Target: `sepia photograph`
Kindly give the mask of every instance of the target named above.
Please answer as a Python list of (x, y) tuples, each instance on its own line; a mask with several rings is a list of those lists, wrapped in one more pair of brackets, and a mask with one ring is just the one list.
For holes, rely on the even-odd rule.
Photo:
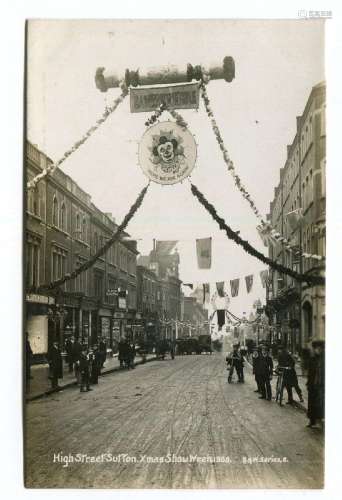
[(326, 26), (333, 14), (330, 10), (302, 11), (293, 19), (28, 19), (25, 25), (25, 78), (23, 172), (23, 289), (22, 300), (24, 485), (28, 489), (253, 490), (322, 490), (325, 485), (324, 462), (325, 444), (326, 94), (325, 44)]

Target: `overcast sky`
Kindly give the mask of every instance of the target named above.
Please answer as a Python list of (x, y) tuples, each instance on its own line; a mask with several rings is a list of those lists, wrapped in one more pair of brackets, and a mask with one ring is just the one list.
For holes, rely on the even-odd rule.
[[(232, 83), (213, 81), (208, 84), (208, 94), (227, 149), (244, 184), (262, 214), (267, 215), (274, 188), (279, 181), (279, 170), (286, 161), (286, 145), (292, 142), (296, 131), (296, 116), (302, 113), (312, 87), (324, 79), (324, 22), (316, 20), (222, 21), (30, 21), (28, 40), (28, 138), (55, 161), (80, 138), (102, 113), (106, 102), (110, 104), (121, 92), (115, 88), (103, 94), (95, 87), (94, 78), (96, 67), (103, 66), (123, 75), (125, 68), (132, 69), (171, 64), (179, 65), (220, 63), (226, 55), (234, 56), (237, 76)], [(241, 278), (239, 297), (231, 299), (231, 311), (238, 315), (249, 311), (256, 298), (265, 299), (258, 272), (266, 267), (228, 240), (190, 192), (190, 184), (185, 181), (180, 185), (169, 186), (151, 185), (141, 208), (128, 227), (128, 233), (140, 239), (138, 249), (145, 254), (151, 249), (153, 239), (177, 239), (181, 262), (181, 279), (185, 282), (212, 282)], [(103, 211), (110, 212), (120, 222), (146, 182), (137, 160), (138, 144), (146, 128), (144, 123), (150, 114), (129, 112), (129, 97), (99, 130), (73, 155), (62, 165), (62, 169), (90, 194), (94, 203)], [(256, 232), (257, 219), (235, 186), (227, 170), (202, 104), (198, 112), (194, 110), (181, 111), (198, 144), (198, 160), (191, 179), (215, 206), (226, 222), (259, 250), (267, 253)], [(212, 270), (198, 270), (196, 261), (195, 238), (213, 237)], [(247, 296), (244, 277), (249, 274), (255, 274), (253, 291)], [(166, 112), (161, 119), (171, 119)]]

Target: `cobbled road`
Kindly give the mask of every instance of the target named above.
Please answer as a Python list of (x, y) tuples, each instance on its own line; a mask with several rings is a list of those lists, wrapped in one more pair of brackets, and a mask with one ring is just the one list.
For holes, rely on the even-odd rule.
[(303, 411), (288, 405), (281, 407), (276, 403), (260, 400), (254, 392), (255, 383), (249, 367), (245, 368), (246, 378), (245, 384), (227, 383), (227, 372), (223, 357), (219, 354), (209, 355), (202, 354), (150, 362), (131, 371), (124, 371), (102, 377), (92, 392), (82, 393), (75, 387), (26, 404), (25, 415), (25, 483), (27, 487), (72, 488), (321, 488), (323, 484), (323, 436), (320, 430), (306, 428), (307, 419)]

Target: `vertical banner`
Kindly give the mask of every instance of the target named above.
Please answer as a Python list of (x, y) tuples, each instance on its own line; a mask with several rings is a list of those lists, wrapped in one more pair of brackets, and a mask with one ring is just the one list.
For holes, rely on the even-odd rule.
[(199, 269), (210, 269), (211, 267), (211, 254), (212, 238), (210, 237), (211, 238), (196, 239), (197, 260)]
[(265, 288), (268, 280), (268, 271), (267, 269), (262, 271), (261, 270), (260, 275), (261, 281), (263, 288)]
[(224, 297), (225, 294), (224, 289), (224, 281), (220, 282), (216, 282), (216, 289), (219, 296), (220, 297)]
[(239, 292), (239, 279), (233, 279), (235, 280), (230, 280), (231, 292), (231, 296), (233, 297), (237, 297)]
[(209, 303), (210, 301), (210, 284), (208, 283), (204, 283), (203, 286), (203, 303)]
[(225, 324), (225, 320), (226, 312), (224, 309), (218, 309), (217, 312), (217, 319), (219, 332), (221, 330), (223, 325)]
[(253, 285), (253, 275), (249, 275), (245, 277), (246, 287), (247, 293), (250, 293), (251, 290)]

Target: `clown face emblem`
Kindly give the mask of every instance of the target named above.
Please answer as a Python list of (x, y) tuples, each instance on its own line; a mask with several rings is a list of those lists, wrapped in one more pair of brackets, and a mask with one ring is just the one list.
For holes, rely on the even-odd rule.
[(157, 146), (156, 151), (163, 162), (167, 163), (171, 163), (174, 158), (175, 154), (174, 152), (177, 148), (178, 144), (176, 140), (168, 141), (165, 137), (161, 137), (160, 140), (161, 143)]

